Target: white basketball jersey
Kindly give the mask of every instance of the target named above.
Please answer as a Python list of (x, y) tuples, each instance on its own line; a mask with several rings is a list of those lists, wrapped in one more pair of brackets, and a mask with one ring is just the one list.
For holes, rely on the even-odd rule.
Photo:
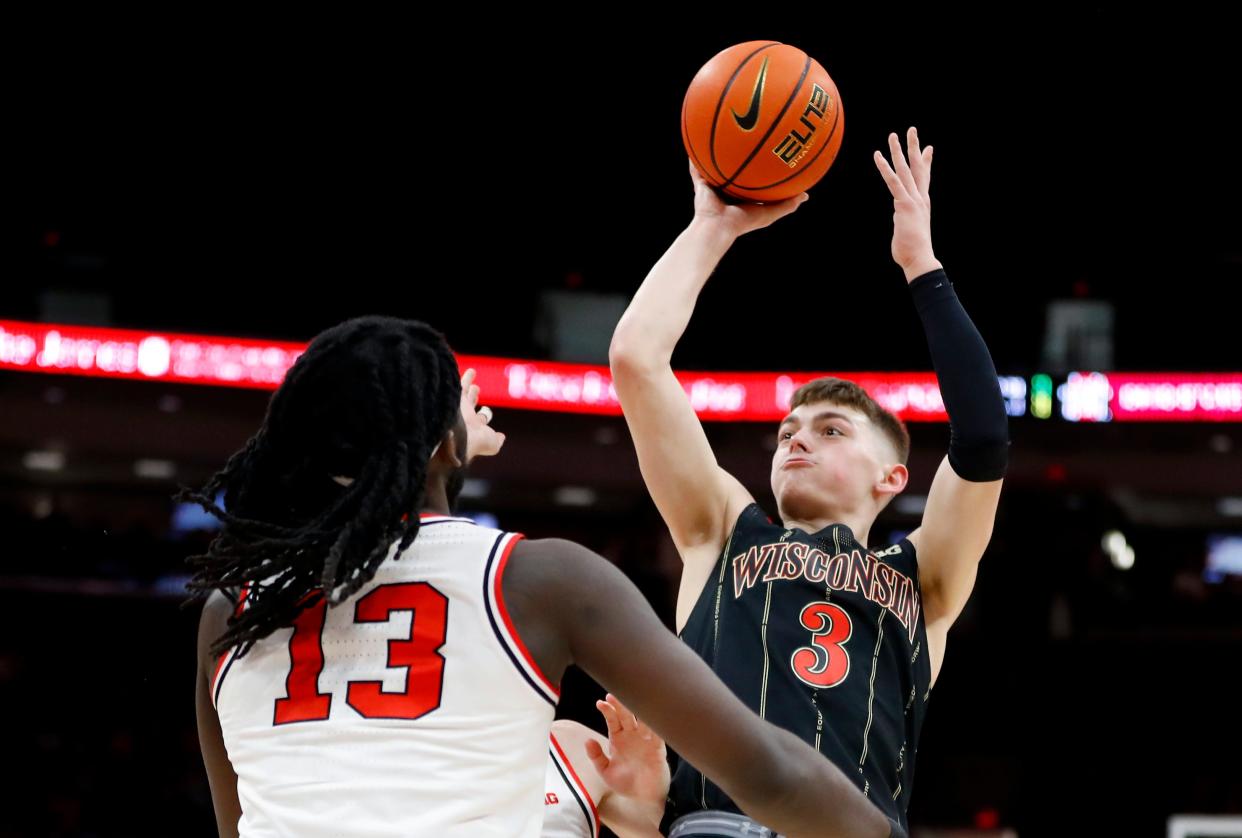
[(599, 822), (595, 804), (564, 751), (554, 736), (550, 736), (545, 784), (543, 838), (597, 838), (599, 831)]
[(474, 838), (540, 835), (548, 735), (559, 690), (543, 676), (515, 631), (503, 601), (500, 579), (518, 536), (478, 526), (466, 519), (424, 515), (416, 541), (398, 558), (395, 545), (371, 582), (343, 603), (329, 609), (323, 600), (302, 613), (293, 627), (276, 631), (239, 658), (235, 649), (221, 658), (213, 683), (213, 694), (230, 760), (238, 775), (242, 838), (344, 836), (422, 836)]

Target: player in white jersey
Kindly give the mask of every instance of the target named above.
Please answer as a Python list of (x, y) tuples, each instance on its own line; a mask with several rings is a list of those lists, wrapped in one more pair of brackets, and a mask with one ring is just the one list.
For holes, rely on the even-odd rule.
[(576, 722), (562, 719), (553, 723), (545, 788), (544, 817), (541, 838), (596, 838), (601, 823), (622, 838), (661, 838), (659, 825), (664, 813), (670, 775), (664, 743), (648, 726), (641, 722), (612, 694), (596, 704), (607, 721), (608, 738)]
[(889, 836), (891, 826), (840, 771), (795, 737), (757, 719), (662, 624), (633, 585), (609, 562), (574, 543), (553, 539), (529, 542), (449, 515), (471, 454), (495, 453), (501, 440), (473, 407), (475, 388), (462, 389), (454, 357), (438, 333), (418, 321), (369, 316), (345, 322), (317, 336), (274, 394), (261, 429), (201, 491), (181, 493), (219, 516), (223, 527), (205, 555), (194, 557), (192, 589), (209, 595), (200, 623), (197, 697), (200, 737), (221, 836), (404, 836), (537, 838), (541, 829), (546, 745), (562, 672), (575, 662), (626, 703), (754, 817), (783, 832), (799, 835)]

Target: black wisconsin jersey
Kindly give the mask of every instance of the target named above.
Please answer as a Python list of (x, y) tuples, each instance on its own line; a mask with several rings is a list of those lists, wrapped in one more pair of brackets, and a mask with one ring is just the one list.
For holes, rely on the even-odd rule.
[[(744, 509), (680, 636), (755, 713), (810, 743), (843, 771), (883, 812), (905, 825), (919, 734), (930, 689), (930, 666), (914, 546), (907, 539), (874, 553), (858, 544), (847, 526), (834, 525), (812, 534), (772, 523), (756, 503)], [(740, 812), (735, 803), (690, 764), (681, 760), (673, 776), (670, 798), (676, 817), (706, 808)]]

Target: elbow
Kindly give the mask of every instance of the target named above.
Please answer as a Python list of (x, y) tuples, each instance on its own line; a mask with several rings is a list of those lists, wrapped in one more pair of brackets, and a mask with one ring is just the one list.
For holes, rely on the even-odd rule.
[(767, 805), (779, 811), (786, 811), (792, 807), (794, 800), (799, 796), (799, 790), (815, 785), (816, 772), (808, 771), (798, 765), (797, 761), (784, 756), (774, 765), (769, 767), (757, 781), (756, 786)]
[(608, 357), (610, 367), (615, 370), (631, 362), (635, 353), (632, 340), (625, 333), (620, 325), (613, 335), (609, 346)]
[(720, 785), (734, 800), (742, 804), (744, 811), (763, 822), (765, 814), (785, 812), (791, 799), (797, 796), (797, 790), (805, 788), (811, 782), (799, 758), (804, 756), (796, 745), (791, 746), (792, 735), (774, 729), (769, 731), (762, 744), (739, 763), (736, 775), (721, 778)]
[(643, 345), (637, 336), (619, 326), (612, 339), (609, 349), (609, 365), (614, 378), (630, 378), (642, 375), (658, 366), (656, 355)]
[(777, 763), (769, 772), (752, 772), (751, 778), (744, 788), (725, 790), (747, 815), (784, 834), (796, 830), (798, 824), (805, 821), (808, 789), (817, 788), (821, 785), (816, 774)]
[(1009, 457), (1009, 442), (1006, 434), (967, 443), (959, 440), (952, 440), (949, 450), (949, 462), (955, 473), (961, 478), (970, 482), (991, 482), (1003, 479), (1007, 472)]

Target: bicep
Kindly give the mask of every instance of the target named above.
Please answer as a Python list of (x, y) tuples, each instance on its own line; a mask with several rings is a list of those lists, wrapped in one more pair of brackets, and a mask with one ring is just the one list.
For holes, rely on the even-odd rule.
[(751, 501), (750, 496), (737, 480), (720, 468), (702, 425), (671, 368), (629, 368), (619, 362), (614, 369), (614, 382), (635, 447), (644, 481), (680, 552), (703, 545), (718, 548), (726, 537), (731, 507), (741, 508)]
[(940, 464), (929, 492), (921, 526), (909, 537), (917, 549), (921, 585), (924, 592), (925, 611), (928, 622), (955, 619), (965, 605), (974, 586), (978, 564), (986, 549), (992, 534), (1003, 481), (977, 482), (967, 481), (954, 472), (946, 457)]

